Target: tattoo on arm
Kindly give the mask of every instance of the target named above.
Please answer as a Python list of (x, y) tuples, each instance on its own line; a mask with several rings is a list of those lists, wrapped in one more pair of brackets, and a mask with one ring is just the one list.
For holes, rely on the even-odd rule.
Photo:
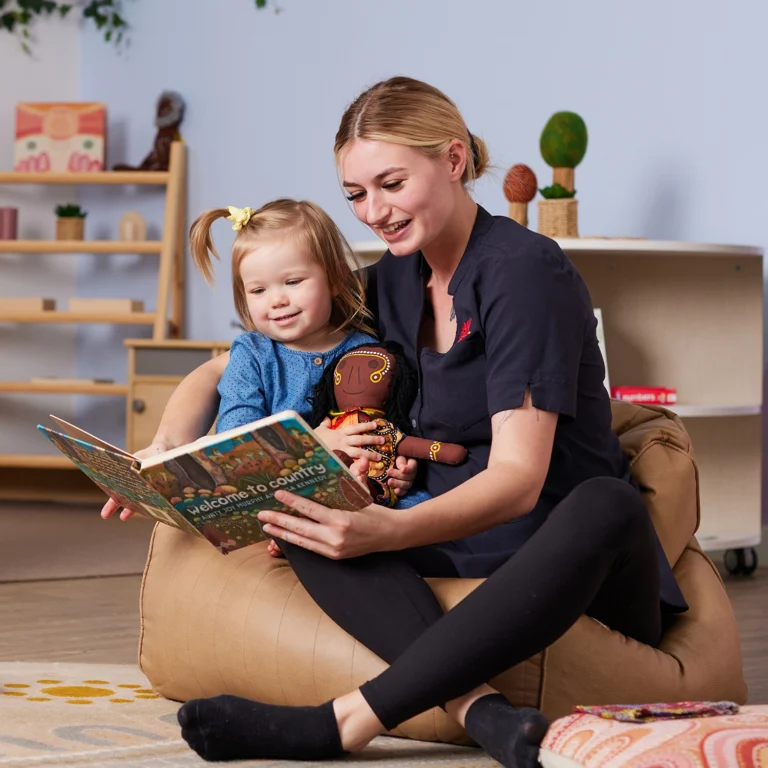
[(508, 419), (510, 419), (514, 413), (514, 410), (506, 410), (501, 416), (499, 420), (497, 428), (497, 432), (501, 430), (501, 429)]

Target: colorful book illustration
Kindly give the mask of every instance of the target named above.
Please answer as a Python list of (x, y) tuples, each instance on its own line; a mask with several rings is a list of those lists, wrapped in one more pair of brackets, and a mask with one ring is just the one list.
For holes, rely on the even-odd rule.
[(223, 553), (267, 539), (256, 516), (260, 510), (275, 510), (298, 514), (274, 499), (274, 492), (283, 489), (310, 498), (329, 508), (353, 510), (363, 508), (373, 502), (368, 492), (295, 411), (284, 411), (273, 416), (143, 459), (115, 447), (56, 417), (50, 416), (62, 431), (55, 431), (38, 424), (38, 428), (99, 487), (123, 506), (174, 527), (205, 538)]

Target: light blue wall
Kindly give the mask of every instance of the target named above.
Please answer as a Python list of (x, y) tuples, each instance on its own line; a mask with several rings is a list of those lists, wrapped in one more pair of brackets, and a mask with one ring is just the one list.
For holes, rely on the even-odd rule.
[[(538, 134), (552, 112), (566, 108), (583, 114), (590, 132), (590, 148), (577, 173), (581, 233), (759, 244), (768, 242), (768, 160), (765, 149), (768, 102), (764, 85), (764, 40), (768, 8), (762, 1), (724, 3), (719, 0), (647, 0), (643, 3), (471, 0), (281, 0), (283, 12), (256, 11), (251, 0), (144, 0), (130, 3), (131, 45), (120, 56), (93, 34), (86, 34), (82, 58), (82, 98), (108, 102), (111, 160), (139, 161), (151, 145), (153, 105), (163, 87), (181, 91), (189, 106), (183, 132), (190, 149), (189, 219), (205, 208), (229, 204), (256, 206), (279, 195), (309, 197), (326, 208), (350, 239), (371, 239), (349, 211), (337, 185), (332, 153), (333, 138), (343, 109), (366, 85), (396, 73), (422, 78), (445, 90), (460, 106), (472, 130), (487, 140), (499, 173), (477, 185), (477, 199), (494, 213), (507, 212), (500, 185), (505, 171), (513, 162), (528, 162), (546, 180), (549, 171), (538, 154)], [(189, 269), (187, 289), (187, 335), (194, 338), (231, 338), (232, 304), (226, 265), (214, 293)], [(119, 281), (95, 259), (81, 271), (81, 294), (133, 295), (153, 301), (153, 271), (129, 256), (122, 262)], [(91, 330), (81, 336), (81, 375), (106, 356), (118, 377), (122, 378), (126, 359), (112, 330), (98, 336)], [(111, 189), (106, 197), (85, 201), (91, 210), (90, 224), (112, 232), (119, 214), (131, 207), (117, 201), (124, 191)], [(161, 197), (141, 203), (151, 222), (162, 222)], [(222, 224), (217, 234), (226, 255), (232, 234)], [(118, 427), (123, 418), (101, 413)]]

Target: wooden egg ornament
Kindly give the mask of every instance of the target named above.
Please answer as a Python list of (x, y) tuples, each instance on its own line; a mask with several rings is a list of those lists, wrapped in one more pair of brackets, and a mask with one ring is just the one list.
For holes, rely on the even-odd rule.
[(537, 192), (537, 177), (531, 168), (523, 164), (516, 164), (509, 169), (504, 180), (504, 194), (509, 203), (509, 216), (523, 226), (528, 226), (528, 205), (533, 199)]

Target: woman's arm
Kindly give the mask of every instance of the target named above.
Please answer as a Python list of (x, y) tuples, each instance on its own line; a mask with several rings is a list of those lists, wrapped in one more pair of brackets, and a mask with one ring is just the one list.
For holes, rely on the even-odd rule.
[(214, 358), (201, 365), (186, 376), (174, 391), (167, 403), (153, 441), (153, 445), (158, 443), (164, 445), (166, 450), (189, 443), (208, 433), (216, 417), (219, 401), (217, 387), (229, 359), (229, 354), (225, 353)]
[(488, 467), (459, 486), (437, 497), (409, 509), (408, 515), (398, 520), (394, 550), (463, 538), (489, 529), (529, 513), (538, 501), (549, 468), (558, 414), (537, 409), (532, 404), (530, 393), (526, 392), (523, 405), (519, 408), (496, 413), (492, 418), (492, 441)]
[(269, 535), (294, 543), (334, 559), (351, 557), (377, 551), (397, 550), (462, 538), (484, 531), (528, 513), (538, 500), (549, 466), (558, 414), (533, 408), (530, 393), (526, 392), (523, 405), (519, 408), (497, 413), (492, 417), (493, 435), (488, 468), (445, 494), (411, 508), (405, 513), (374, 504), (358, 512), (331, 510), (307, 499), (279, 491), (279, 500), (293, 507), (306, 517), (297, 517), (272, 511), (259, 513), (259, 519), (268, 524), (264, 530)]

